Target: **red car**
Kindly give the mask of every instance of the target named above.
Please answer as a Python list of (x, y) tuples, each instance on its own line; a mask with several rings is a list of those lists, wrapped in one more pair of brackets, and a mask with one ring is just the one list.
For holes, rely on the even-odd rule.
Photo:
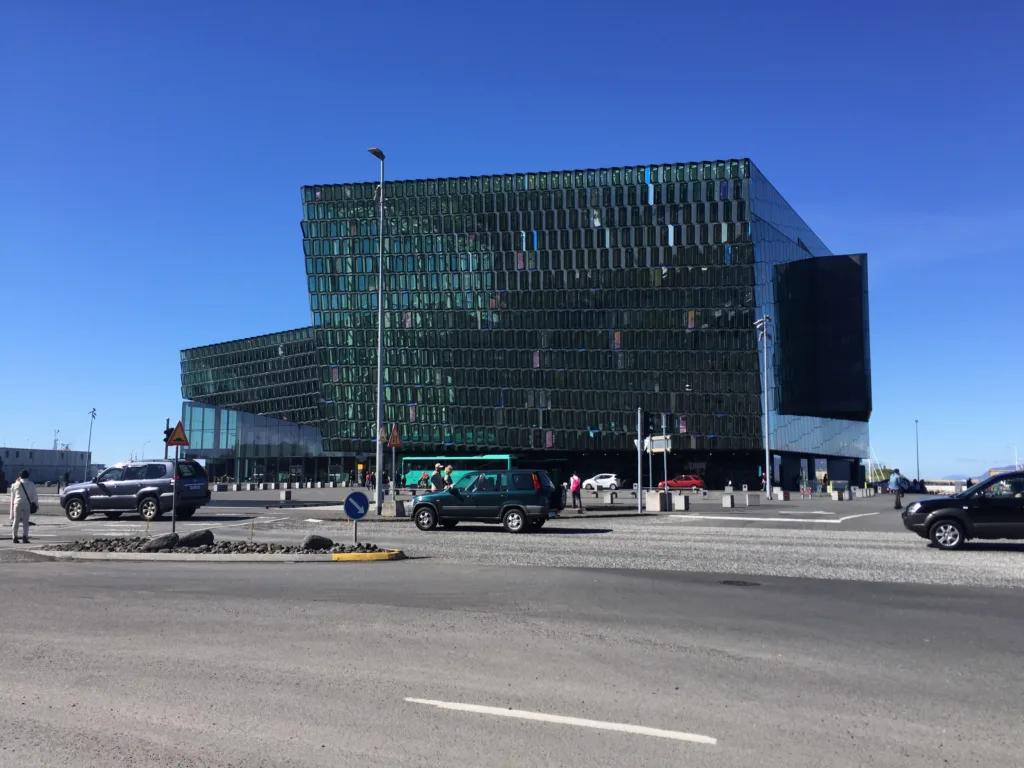
[[(670, 489), (681, 489), (700, 490), (704, 489), (704, 484), (701, 478), (695, 475), (683, 474), (668, 480), (666, 485)], [(658, 487), (664, 489), (667, 482), (663, 481), (658, 484)]]

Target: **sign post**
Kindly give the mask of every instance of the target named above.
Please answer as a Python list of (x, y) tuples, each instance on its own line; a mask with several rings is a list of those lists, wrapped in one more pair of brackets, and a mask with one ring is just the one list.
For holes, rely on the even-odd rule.
[(637, 413), (637, 438), (635, 442), (637, 450), (637, 472), (638, 476), (637, 491), (637, 513), (642, 515), (643, 511), (642, 496), (643, 496), (642, 469), (642, 408), (638, 406)]
[(366, 495), (358, 490), (349, 494), (344, 503), (343, 507), (346, 514), (352, 522), (353, 528), (353, 544), (357, 544), (358, 530), (358, 521), (367, 515), (369, 508), (369, 500)]
[[(383, 448), (377, 454), (380, 460), (376, 462), (373, 469), (374, 481), (373, 485), (375, 492), (375, 499), (383, 497), (380, 495), (376, 494), (376, 489), (382, 481), (382, 475), (384, 459), (383, 447), (386, 446), (389, 438), (386, 426), (381, 426), (377, 441)], [(380, 515), (380, 509), (377, 514)]]
[(399, 432), (397, 424), (393, 424), (391, 433), (388, 441), (387, 446), (391, 448), (391, 473), (390, 477), (392, 490), (397, 487), (396, 480), (396, 463), (395, 452), (396, 448), (402, 448), (403, 444)]
[(173, 430), (165, 430), (165, 447), (175, 446), (175, 451), (174, 470), (172, 476), (173, 480), (172, 493), (172, 532), (175, 532), (176, 526), (176, 501), (178, 495), (180, 446), (189, 447), (189, 442), (184, 430), (183, 423), (179, 420)]

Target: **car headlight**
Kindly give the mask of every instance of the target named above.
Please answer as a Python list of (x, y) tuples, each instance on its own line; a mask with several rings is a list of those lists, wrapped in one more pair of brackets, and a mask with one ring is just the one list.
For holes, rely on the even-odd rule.
[(921, 507), (920, 502), (915, 502), (907, 507), (906, 512), (908, 515), (916, 513)]

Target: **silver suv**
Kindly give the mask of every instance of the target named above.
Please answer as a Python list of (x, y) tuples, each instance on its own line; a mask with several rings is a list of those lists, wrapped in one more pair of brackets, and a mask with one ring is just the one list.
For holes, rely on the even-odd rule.
[(178, 460), (176, 476), (173, 460), (150, 460), (120, 463), (105, 470), (92, 481), (68, 485), (60, 494), (60, 503), (68, 519), (74, 521), (85, 520), (91, 513), (100, 512), (110, 519), (116, 519), (126, 512), (137, 512), (145, 520), (152, 521), (171, 511), (174, 489), (177, 485), (177, 504), (176, 517), (183, 519), (191, 518), (199, 507), (209, 502), (211, 494), (205, 469), (193, 460)]

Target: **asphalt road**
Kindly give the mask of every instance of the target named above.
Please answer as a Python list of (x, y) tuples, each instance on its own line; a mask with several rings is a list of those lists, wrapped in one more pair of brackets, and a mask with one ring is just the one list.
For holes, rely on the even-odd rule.
[[(5, 566), (0, 586), (3, 607), (0, 765), (21, 766), (464, 766), (693, 766), (782, 768), (835, 766), (1020, 766), (1024, 759), (1018, 731), (1024, 645), (1024, 592), (1006, 590), (759, 578), (760, 586), (724, 586), (719, 574), (463, 565), (426, 560), (374, 565), (204, 565), (23, 563)], [(525, 719), (516, 711), (639, 727), (640, 733)], [(667, 738), (642, 729), (659, 729), (713, 739), (715, 743)], [(409, 698), (447, 703), (451, 708), (408, 702)], [(462, 704), (495, 708), (474, 713)]]
[[(507, 535), (499, 526), (463, 525), (452, 531), (419, 532), (410, 522), (360, 522), (359, 539), (382, 546), (401, 548), (411, 556), (455, 564), (534, 566), (570, 568), (612, 568), (745, 574), (837, 580), (948, 585), (1024, 587), (1024, 544), (1005, 542), (973, 542), (959, 552), (941, 552), (896, 524), (891, 532), (846, 530), (840, 525), (808, 524), (804, 529), (788, 524), (742, 524), (714, 527), (692, 518), (646, 517), (567, 518), (549, 522), (539, 534)], [(212, 509), (207, 513), (179, 525), (179, 532), (210, 527), (217, 537), (296, 544), (312, 531), (340, 541), (350, 541), (353, 527), (348, 522), (323, 520), (301, 510), (254, 510), (249, 514)], [(35, 544), (54, 543), (88, 537), (146, 535), (146, 525), (137, 519), (108, 520), (91, 518), (75, 525), (61, 518), (40, 516), (32, 530)], [(0, 564), (25, 548), (0, 540)], [(149, 525), (149, 534), (163, 533), (171, 527), (166, 520)]]

